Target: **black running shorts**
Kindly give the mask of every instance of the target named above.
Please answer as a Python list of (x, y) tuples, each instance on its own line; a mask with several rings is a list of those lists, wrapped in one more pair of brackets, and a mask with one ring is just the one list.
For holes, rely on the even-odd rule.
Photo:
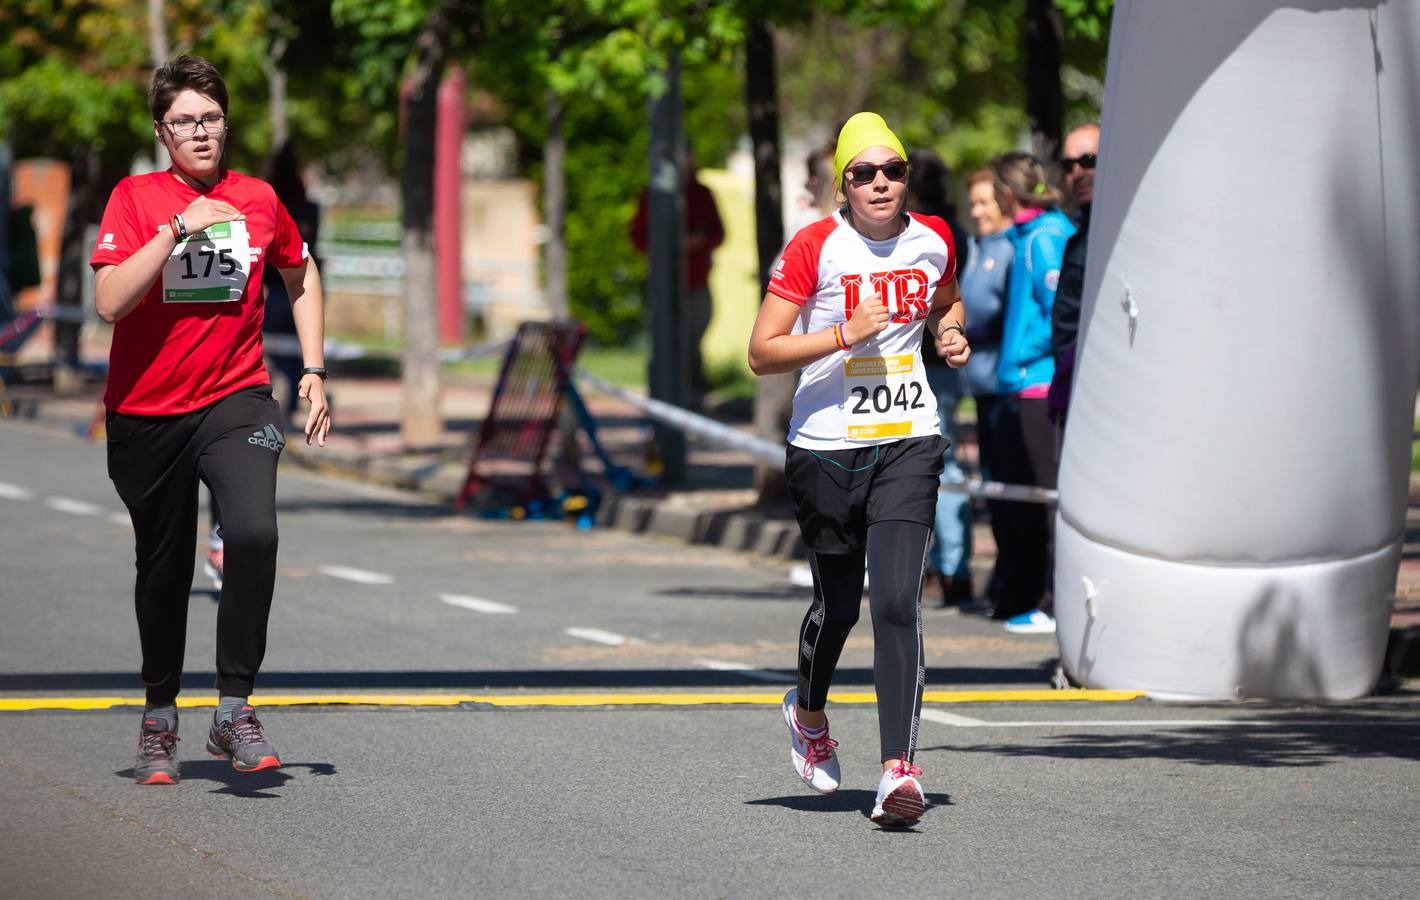
[(825, 451), (813, 451), (789, 445), (786, 460), (786, 479), (806, 547), (817, 553), (833, 555), (849, 553), (865, 545), (868, 526), (880, 521), (910, 521), (933, 528), (940, 479), (949, 442), (938, 436), (925, 436), (860, 448)]

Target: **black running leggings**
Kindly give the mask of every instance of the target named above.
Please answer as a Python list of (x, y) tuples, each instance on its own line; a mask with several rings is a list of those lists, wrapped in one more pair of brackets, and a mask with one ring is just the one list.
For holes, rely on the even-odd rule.
[(836, 556), (810, 551), (809, 560), (814, 575), (814, 600), (802, 624), (800, 637), (798, 702), (810, 712), (824, 709), (829, 687), (845, 641), (859, 617), (865, 568), (870, 578), (868, 589), (874, 636), (874, 673), (883, 760), (911, 758), (915, 750), (924, 679), (920, 598), (923, 572), (931, 529), (919, 523), (893, 520), (873, 523), (867, 529), (867, 547)]
[(134, 523), (136, 554), (135, 602), (142, 650), (142, 674), (150, 706), (169, 705), (179, 693), (184, 656), (188, 603), (193, 579), (197, 532), (199, 480), (206, 482), (220, 506), (224, 552), (223, 583), (217, 617), (217, 687), (223, 695), (248, 697), (265, 652), (267, 624), (275, 581), (277, 540), (275, 497), (277, 461), (284, 442), (281, 414), (268, 385), (236, 392), (205, 408), (184, 415), (152, 417), (107, 413), (109, 474)]

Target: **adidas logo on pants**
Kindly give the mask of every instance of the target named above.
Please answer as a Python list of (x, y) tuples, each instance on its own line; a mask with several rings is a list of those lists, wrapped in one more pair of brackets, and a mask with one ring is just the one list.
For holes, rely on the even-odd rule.
[(284, 448), (285, 438), (273, 425), (267, 424), (262, 430), (254, 432), (248, 439), (248, 443), (270, 449), (274, 451), (279, 451)]

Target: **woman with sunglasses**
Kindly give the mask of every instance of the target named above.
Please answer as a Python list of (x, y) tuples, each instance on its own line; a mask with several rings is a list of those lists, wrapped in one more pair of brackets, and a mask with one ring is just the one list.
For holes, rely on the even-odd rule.
[[(989, 164), (1000, 209), (1010, 212), (1014, 223), (1010, 233), (1014, 249), (997, 371), (997, 384), (1000, 394), (994, 450), (994, 476), (1003, 482), (1055, 488), (1056, 433), (1047, 410), (1047, 399), (1054, 371), (1052, 348), (1052, 307), (1059, 283), (1064, 247), (1076, 228), (1058, 207), (1063, 195), (1049, 182), (1044, 165), (1029, 153), (1011, 152), (996, 158)], [(1001, 503), (997, 504), (1000, 582), (992, 617), (1009, 621), (1036, 611), (1047, 617), (1052, 610), (1051, 559), (1052, 510), (1035, 503)]]
[(941, 219), (906, 212), (908, 166), (903, 146), (879, 115), (863, 111), (849, 119), (838, 136), (833, 173), (845, 206), (795, 235), (775, 269), (749, 341), (749, 363), (758, 375), (803, 369), (794, 398), (785, 473), (813, 573), (814, 597), (799, 634), (799, 685), (786, 694), (782, 709), (791, 738), (791, 761), (798, 777), (813, 790), (829, 794), (840, 785), (840, 770), (824, 709), (833, 673), (847, 637), (858, 618), (866, 569), (874, 631), (874, 677), (878, 700), (882, 770), (871, 820), (885, 826), (908, 826), (922, 816), (926, 803), (913, 759), (925, 668), (922, 652), (920, 600), (924, 563), (932, 530), (945, 441), (938, 436), (937, 408), (922, 369), (923, 328), (936, 337), (936, 350), (957, 368), (970, 356), (955, 277), (956, 257), (951, 231)]
[(279, 767), (280, 761), (247, 700), (263, 658), (276, 570), (277, 534), (275, 500), (277, 460), (285, 444), (283, 421), (262, 357), (262, 272), (275, 266), (287, 286), (304, 362), (298, 393), (311, 404), (304, 426), (305, 440), (323, 445), (330, 425), (324, 393), (322, 294), (318, 273), (292, 219), (267, 183), (228, 170), (221, 164), (227, 135), (228, 91), (218, 71), (203, 58), (181, 56), (155, 70), (148, 97), (156, 136), (171, 157), (169, 170), (122, 179), (108, 201), (92, 258), (97, 313), (114, 327), (105, 395), (108, 473), (133, 522), (137, 559), (136, 604), (146, 701), (133, 775), (140, 785), (178, 782), (176, 700), (180, 688), (196, 538), (198, 482), (206, 482), (220, 508), (225, 560), (217, 619), (216, 662), (219, 702), (205, 746), (243, 772)]

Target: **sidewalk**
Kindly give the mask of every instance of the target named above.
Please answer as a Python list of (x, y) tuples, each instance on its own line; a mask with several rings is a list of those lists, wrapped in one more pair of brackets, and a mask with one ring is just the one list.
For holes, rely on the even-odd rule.
[[(443, 434), (433, 446), (406, 448), (399, 434), (400, 383), (395, 377), (361, 377), (342, 373), (337, 363), (329, 387), (335, 426), (324, 449), (306, 445), (296, 433), (290, 434), (283, 463), (416, 492), (451, 507), (464, 482), (475, 436), (491, 402), (492, 382), (469, 379), (446, 380), (442, 394)], [(743, 453), (712, 448), (692, 440), (688, 451), (686, 483), (619, 494), (600, 482), (605, 492), (595, 521), (599, 525), (771, 557), (799, 559), (805, 556), (791, 509), (756, 507), (752, 461)], [(1402, 677), (1420, 677), (1420, 479), (1412, 475), (1404, 554), (1399, 572), (1387, 670)], [(100, 407), (101, 384), (88, 384), (79, 396), (57, 397), (46, 383), (13, 385), (10, 392), (18, 417), (81, 434), (88, 432)], [(613, 461), (638, 473), (644, 468), (644, 417), (632, 406), (587, 388), (583, 397), (598, 424), (598, 435)], [(979, 592), (994, 562), (995, 547), (986, 523), (976, 522), (973, 566)], [(601, 464), (588, 452), (582, 462), (595, 479)], [(731, 426), (749, 433), (747, 421), (728, 421)]]

